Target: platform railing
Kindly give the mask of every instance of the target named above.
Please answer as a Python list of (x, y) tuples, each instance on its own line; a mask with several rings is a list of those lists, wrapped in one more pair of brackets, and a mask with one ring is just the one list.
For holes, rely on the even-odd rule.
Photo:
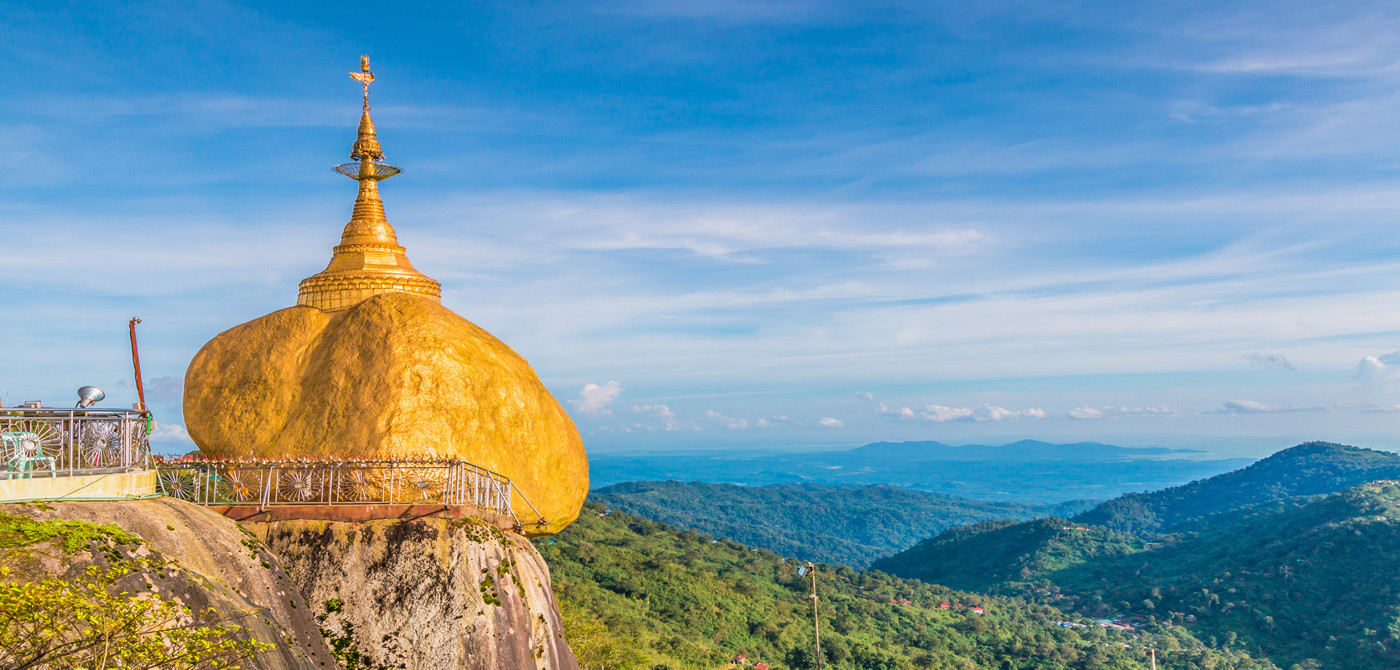
[(0, 478), (70, 476), (94, 474), (149, 467), (151, 460), (149, 437), (152, 416), (145, 411), (95, 408), (75, 409), (25, 407), (21, 408), (0, 408), (0, 432), (15, 438), (0, 443)]
[[(518, 526), (522, 523), (513, 503), (513, 493), (534, 510), (508, 477), (462, 460), (404, 459), (374, 460), (344, 459), (236, 459), (230, 460), (187, 457), (178, 459), (156, 461), (158, 487), (164, 495), (207, 506), (259, 506), (382, 505), (388, 504), (415, 505), (468, 506), (513, 519)], [(544, 523), (542, 519), (527, 519), (526, 524)]]

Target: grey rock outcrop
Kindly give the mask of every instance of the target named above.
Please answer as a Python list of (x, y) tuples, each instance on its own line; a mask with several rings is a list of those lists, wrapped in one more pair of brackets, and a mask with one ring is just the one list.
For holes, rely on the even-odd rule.
[(362, 667), (382, 668), (578, 670), (577, 663), (565, 640), (547, 566), (529, 540), (475, 520), (426, 519), (354, 522), (307, 521), (244, 522), (244, 526), (259, 536), (280, 559), (290, 578), (304, 596), (342, 654), (357, 653)]

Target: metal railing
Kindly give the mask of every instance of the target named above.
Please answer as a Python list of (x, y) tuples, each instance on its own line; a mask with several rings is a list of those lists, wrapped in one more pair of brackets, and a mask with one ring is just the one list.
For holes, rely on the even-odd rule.
[(158, 487), (164, 495), (207, 506), (293, 506), (394, 504), (468, 506), (505, 516), (521, 523), (512, 503), (512, 493), (533, 508), (508, 477), (461, 460), (396, 459), (392, 460), (317, 460), (295, 459), (278, 460), (246, 459), (226, 460), (189, 457), (156, 461)]
[(95, 409), (25, 408), (0, 408), (0, 434), (8, 434), (12, 437), (0, 443), (0, 478), (68, 476), (112, 472), (132, 468), (149, 467), (151, 460), (149, 440), (150, 414), (142, 410)]

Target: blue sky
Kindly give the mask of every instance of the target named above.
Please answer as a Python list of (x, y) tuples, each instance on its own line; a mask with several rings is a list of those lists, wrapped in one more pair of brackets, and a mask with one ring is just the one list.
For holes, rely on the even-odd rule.
[(142, 316), (143, 370), (169, 446), (180, 445), (179, 387), (197, 347), (225, 328), (294, 303), (297, 280), (321, 270), (349, 212), (355, 186), (329, 169), (345, 161), (358, 113), (358, 86), (345, 75), (368, 52), (375, 66), (374, 115), (389, 160), (405, 173), (382, 187), (388, 213), (416, 266), (444, 283), (444, 303), (521, 351), (575, 417), (591, 449), (835, 445), (890, 438), (993, 442), (1027, 437), (1206, 446), (1230, 453), (1261, 453), (1312, 438), (1396, 448), (1400, 439), (1400, 44), (1400, 7), (1392, 3), (872, 3), (643, 2), (531, 3), (20, 3), (0, 12), (0, 144), (11, 166), (0, 186), (0, 264), (7, 326), (0, 329), (0, 389), (11, 404), (38, 398), (62, 405), (81, 384), (103, 385), (115, 405), (133, 400), (124, 329), (129, 316)]

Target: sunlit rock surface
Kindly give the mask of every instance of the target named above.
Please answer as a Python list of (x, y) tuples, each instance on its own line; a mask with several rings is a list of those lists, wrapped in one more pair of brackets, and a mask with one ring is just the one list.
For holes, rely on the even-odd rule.
[[(416, 456), (459, 458), (509, 476), (549, 525), (540, 530), (553, 533), (575, 519), (588, 491), (588, 466), (584, 446), (571, 419), (522, 357), (490, 334), (427, 297), (409, 293), (383, 293), (334, 313), (303, 305), (281, 310), (235, 327), (213, 338), (194, 358), (186, 373), (184, 412), (188, 433), (204, 454), (219, 457), (335, 456), (376, 458)], [(515, 506), (524, 521), (531, 512), (517, 496)]]
[(577, 670), (578, 665), (565, 640), (546, 564), (530, 542), (520, 535), (505, 533), (479, 521), (429, 518), (409, 521), (336, 522), (284, 521), (243, 524), (265, 541), (281, 560), (289, 576), (323, 622), (333, 644), (361, 655), (361, 667), (416, 668), (440, 670), (536, 669)]

